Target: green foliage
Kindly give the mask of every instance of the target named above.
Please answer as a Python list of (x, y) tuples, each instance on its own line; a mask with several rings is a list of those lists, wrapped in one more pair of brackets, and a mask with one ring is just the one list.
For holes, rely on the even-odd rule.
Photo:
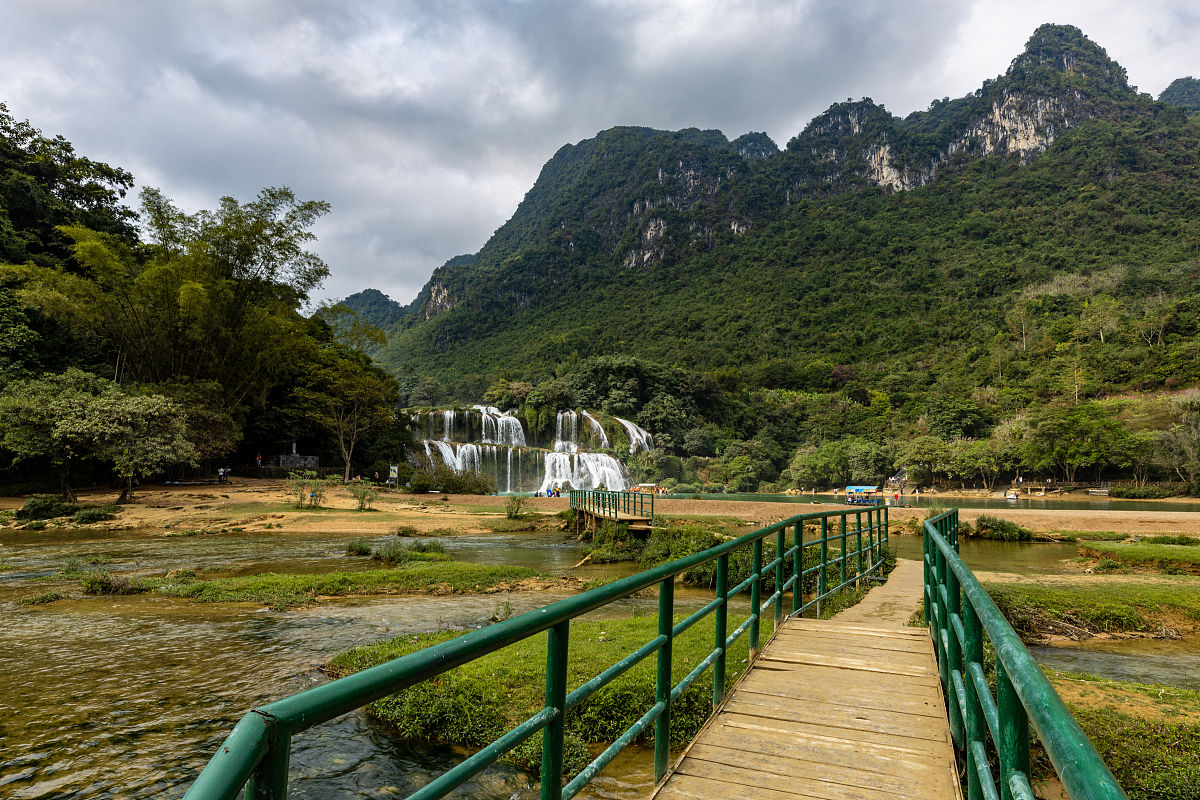
[(1160, 499), (1170, 497), (1176, 494), (1173, 490), (1158, 486), (1118, 486), (1110, 488), (1109, 496), (1125, 499)]
[(439, 541), (421, 541), (403, 542), (391, 541), (386, 542), (375, 549), (371, 554), (372, 559), (380, 561), (387, 565), (392, 566), (406, 564), (414, 560), (439, 560), (450, 561), (449, 556), (445, 556), (445, 546)]
[(521, 495), (512, 495), (505, 500), (505, 510), (506, 518), (512, 520), (519, 519), (522, 515), (526, 502), (527, 498)]
[(423, 493), (440, 491), (448, 493), (488, 495), (495, 494), (495, 484), (493, 479), (488, 476), (469, 471), (457, 472), (449, 467), (438, 464), (431, 471), (415, 470), (408, 486), (413, 493)]
[(379, 488), (368, 482), (364, 481), (351, 481), (346, 487), (356, 502), (358, 511), (364, 511), (371, 510), (374, 502), (378, 497), (380, 493)]
[(1081, 628), (1094, 632), (1139, 631), (1149, 630), (1164, 611), (1183, 614), (1200, 621), (1200, 593), (1171, 584), (1124, 581), (1075, 586), (1044, 586), (1028, 584), (986, 584), (987, 590), (1014, 629), (1025, 638), (1037, 638), (1047, 633), (1059, 632), (1058, 623), (1064, 622), (1076, 629)]
[(536, 571), (520, 567), (501, 567), (450, 562), (438, 554), (410, 553), (407, 563), (402, 567), (355, 572), (294, 575), (276, 573), (201, 581), (189, 579), (160, 579), (144, 582), (160, 593), (170, 596), (191, 598), (201, 602), (260, 602), (278, 611), (315, 602), (318, 597), (379, 594), (471, 593), (484, 591), (540, 575)]
[(1171, 84), (1167, 86), (1159, 96), (1159, 101), (1173, 105), (1194, 113), (1200, 110), (1200, 81), (1193, 77), (1189, 76), (1175, 79)]
[(996, 516), (982, 514), (977, 518), (973, 535), (979, 538), (1006, 541), (1030, 541), (1033, 537), (1033, 532), (1010, 521)]
[(1134, 543), (1091, 542), (1081, 548), (1081, 552), (1088, 555), (1111, 558), (1128, 565), (1155, 567), (1164, 571), (1176, 569), (1200, 573), (1200, 547), (1196, 546), (1200, 540), (1183, 537), (1188, 540), (1183, 543), (1155, 543), (1145, 539)]
[(59, 592), (51, 591), (35, 594), (21, 599), (17, 602), (22, 606), (41, 605), (51, 603), (63, 598), (65, 596)]
[(323, 506), (328, 488), (335, 483), (341, 483), (335, 478), (321, 478), (316, 471), (310, 470), (291, 471), (287, 479), (288, 491), (294, 498), (293, 503), (296, 508), (304, 508), (317, 509)]
[(72, 521), (77, 524), (89, 524), (114, 519), (118, 510), (117, 505), (108, 504), (97, 506), (86, 506), (81, 508), (73, 514)]
[(78, 504), (65, 501), (60, 497), (55, 495), (31, 495), (25, 499), (21, 509), (16, 512), (16, 519), (37, 520), (43, 520), (75, 514), (80, 508)]
[(1132, 716), (1112, 708), (1071, 707), (1071, 712), (1131, 800), (1195, 800), (1200, 782), (1200, 725), (1192, 721), (1151, 720)]
[(80, 582), (84, 594), (103, 595), (122, 595), (135, 594), (147, 591), (149, 587), (142, 581), (119, 575), (114, 575), (106, 570), (101, 570), (86, 573)]
[(358, 556), (366, 556), (371, 555), (372, 551), (370, 543), (364, 538), (353, 538), (347, 542), (345, 550), (347, 555)]

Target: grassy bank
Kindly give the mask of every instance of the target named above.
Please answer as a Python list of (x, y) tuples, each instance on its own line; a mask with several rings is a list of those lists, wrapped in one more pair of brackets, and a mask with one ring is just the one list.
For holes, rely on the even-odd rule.
[(1178, 543), (1159, 543), (1145, 540), (1131, 543), (1091, 542), (1080, 547), (1081, 554), (1100, 559), (1102, 564), (1108, 559), (1122, 565), (1139, 568), (1149, 568), (1169, 574), (1200, 574), (1200, 543), (1200, 539), (1179, 538), (1188, 540), (1188, 544)]
[[(368, 706), (367, 713), (393, 725), (402, 737), (480, 747), (538, 711), (543, 705), (546, 638), (542, 633)], [(653, 655), (619, 677), (569, 713), (566, 722), (566, 770), (573, 775), (591, 759), (592, 746), (611, 742), (654, 704), (656, 659)], [(655, 637), (658, 621), (649, 616), (605, 621), (578, 621), (571, 624), (568, 687), (572, 690)], [(327, 666), (327, 672), (337, 678), (458, 636), (458, 631), (405, 637), (356, 648), (336, 656)], [(677, 700), (672, 710), (672, 743), (678, 747), (690, 740), (711, 712), (711, 670)], [(687, 674), (712, 650), (714, 631), (711, 615), (674, 640), (673, 683)], [(523, 768), (535, 769), (540, 760), (540, 736), (535, 736), (507, 759)], [(729, 683), (746, 667), (748, 633), (732, 646), (728, 657)], [(773, 629), (769, 617), (763, 621), (763, 642)], [(733, 630), (743, 617), (731, 612), (729, 630)]]
[(1131, 800), (1197, 800), (1200, 796), (1200, 692), (1158, 685), (1114, 681), (1045, 668), (1046, 674)]
[(1178, 631), (1200, 629), (1200, 592), (1195, 581), (1181, 579), (1151, 583), (1131, 581), (1059, 585), (1055, 586), (1007, 583), (987, 584), (986, 589), (1015, 630), (1026, 640), (1039, 640), (1048, 635), (1064, 635), (1079, 639), (1098, 633), (1135, 632), (1154, 633), (1166, 628)]
[(269, 573), (260, 575), (203, 580), (191, 579), (149, 579), (146, 587), (168, 596), (190, 598), (202, 602), (259, 602), (278, 610), (309, 604), (321, 597), (396, 594), (459, 594), (502, 590), (527, 579), (545, 577), (529, 568), (470, 564), (439, 559), (419, 560), (415, 558), (404, 566), (364, 571), (298, 575)]

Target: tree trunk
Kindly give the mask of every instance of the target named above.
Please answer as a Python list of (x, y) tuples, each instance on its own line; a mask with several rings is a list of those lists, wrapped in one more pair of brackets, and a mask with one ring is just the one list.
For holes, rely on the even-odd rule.
[(68, 502), (74, 502), (78, 499), (70, 484), (69, 466), (70, 468), (69, 458), (60, 465), (60, 482), (62, 495)]

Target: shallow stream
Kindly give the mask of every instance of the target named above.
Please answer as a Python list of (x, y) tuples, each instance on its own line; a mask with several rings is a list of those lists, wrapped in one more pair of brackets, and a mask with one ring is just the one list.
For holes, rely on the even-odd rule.
[[(0, 573), (0, 742), (0, 798), (179, 798), (239, 717), (251, 707), (324, 681), (318, 666), (348, 647), (402, 634), (480, 627), (507, 604), (517, 614), (566, 596), (557, 592), (349, 600), (282, 614), (246, 604), (204, 604), (152, 595), (72, 599), (41, 606), (17, 606), (16, 599), (47, 590), (74, 590), (75, 583), (55, 574), (71, 558), (99, 561), (114, 572), (204, 568), (226, 574), (367, 568), (368, 560), (343, 555), (348, 534), (240, 533), (168, 538), (155, 531), (0, 533), (0, 559), (13, 567)], [(452, 749), (401, 743), (361, 714), (351, 714), (296, 737), (292, 760), (292, 798), (403, 797), (462, 757)], [(582, 557), (577, 543), (558, 532), (454, 535), (440, 539), (454, 558), (481, 563), (518, 564), (562, 574)], [(1200, 673), (1193, 642), (1136, 645), (1144, 649), (1112, 652), (1097, 648), (1045, 651), (1037, 657), (1056, 666), (1114, 676), (1115, 663), (1140, 680), (1180, 681)], [(1032, 573), (1060, 571), (1062, 560), (1075, 556), (1074, 545), (963, 541), (963, 556), (972, 567)], [(607, 770), (583, 797), (644, 798), (652, 782), (649, 754), (635, 749)], [(538, 794), (526, 775), (498, 766), (456, 796), (521, 800)], [(649, 597), (624, 601), (605, 610), (605, 617), (654, 612), (656, 600)], [(614, 577), (634, 571), (633, 565), (586, 567), (575, 572), (586, 577)], [(710, 597), (706, 592), (678, 589), (679, 610), (699, 607)], [(902, 557), (920, 558), (920, 538), (895, 536), (893, 542)], [(1072, 667), (1067, 659), (1089, 659)]]

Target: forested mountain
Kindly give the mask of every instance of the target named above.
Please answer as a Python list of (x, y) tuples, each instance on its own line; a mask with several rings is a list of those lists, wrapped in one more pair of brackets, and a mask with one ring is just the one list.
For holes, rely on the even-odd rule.
[[(1124, 69), (1075, 28), (1048, 24), (1038, 29), (1005, 73), (965, 98), (934, 100), (928, 109), (899, 119), (868, 99), (835, 104), (780, 150), (762, 133), (730, 141), (718, 131), (615, 128), (555, 153), (511, 219), (485, 244), (474, 261), (454, 261), (436, 270), (412, 310), (395, 325), (382, 361), (399, 374), (425, 374), (440, 382), (443, 398), (477, 397), (499, 372), (535, 377), (568, 360), (625, 352), (702, 371), (733, 370), (755, 385), (795, 389), (829, 389), (841, 364), (865, 379), (908, 372), (959, 375), (978, 385), (1001, 385), (1025, 396), (1057, 392), (1064, 359), (1087, 366), (1086, 394), (1193, 382), (1199, 376), (1190, 352), (1196, 322), (1190, 300), (1200, 194), (1193, 167), (1200, 129), (1193, 119), (1130, 88)], [(1148, 346), (1138, 326), (1169, 320)], [(1106, 308), (1104, 323), (1087, 322)]]

